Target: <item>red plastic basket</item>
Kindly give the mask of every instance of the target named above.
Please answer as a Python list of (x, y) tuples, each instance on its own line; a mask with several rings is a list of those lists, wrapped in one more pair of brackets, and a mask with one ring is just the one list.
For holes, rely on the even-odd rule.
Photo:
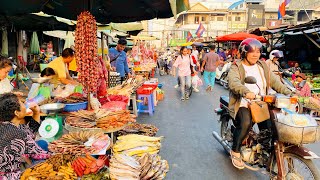
[(102, 107), (103, 109), (107, 109), (111, 111), (115, 111), (124, 110), (126, 109), (127, 103), (120, 101), (113, 101), (105, 103)]

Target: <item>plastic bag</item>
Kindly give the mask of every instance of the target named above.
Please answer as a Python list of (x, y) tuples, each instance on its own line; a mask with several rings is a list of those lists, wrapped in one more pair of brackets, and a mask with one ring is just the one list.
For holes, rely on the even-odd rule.
[(61, 86), (57, 86), (59, 87), (53, 92), (53, 96), (56, 97), (58, 97), (65, 98), (69, 96), (73, 93), (74, 93), (75, 89), (75, 86), (70, 84), (68, 84), (64, 86), (66, 87), (62, 88)]
[(281, 116), (278, 116), (279, 123), (280, 122), (291, 126), (300, 127), (313, 126), (317, 126), (317, 123), (315, 119), (307, 115), (294, 113), (290, 113), (286, 114), (282, 114)]
[(192, 77), (192, 85), (195, 87), (204, 85), (203, 84), (203, 83), (201, 79), (196, 75)]
[(37, 96), (39, 92), (40, 84), (38, 83), (33, 83), (30, 90), (28, 94), (28, 99), (31, 99)]

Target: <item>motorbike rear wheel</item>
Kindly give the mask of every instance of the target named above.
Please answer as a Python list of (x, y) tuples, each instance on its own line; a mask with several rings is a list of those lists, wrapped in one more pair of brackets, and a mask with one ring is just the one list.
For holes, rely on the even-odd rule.
[[(284, 159), (285, 179), (304, 179), (319, 180), (320, 178), (320, 173), (318, 169), (312, 161), (308, 159), (304, 159), (304, 158), (292, 153), (286, 153), (285, 151), (284, 155)], [(276, 160), (274, 160), (273, 165), (273, 173), (274, 171), (277, 175), (277, 170), (278, 172)]]

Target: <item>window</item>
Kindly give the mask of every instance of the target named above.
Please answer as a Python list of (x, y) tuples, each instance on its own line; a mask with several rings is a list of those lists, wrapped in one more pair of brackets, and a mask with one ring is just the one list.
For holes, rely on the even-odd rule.
[(200, 21), (205, 22), (206, 21), (206, 17), (202, 16), (202, 20)]
[(240, 8), (243, 8), (243, 4), (242, 5), (241, 3)]
[(195, 16), (194, 24), (195, 22), (195, 24), (199, 24), (200, 23), (199, 20), (199, 16)]
[(218, 15), (217, 20), (218, 21), (223, 21), (225, 19), (223, 17), (219, 17)]
[(237, 16), (236, 18), (235, 16), (235, 21), (241, 21), (241, 17)]
[(210, 16), (210, 20), (213, 21), (215, 21), (215, 16)]
[(228, 21), (232, 21), (232, 17), (228, 17)]

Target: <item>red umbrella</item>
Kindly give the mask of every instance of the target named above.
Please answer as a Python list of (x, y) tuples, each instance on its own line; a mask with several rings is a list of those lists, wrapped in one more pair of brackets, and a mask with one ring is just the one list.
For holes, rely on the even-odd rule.
[(247, 38), (254, 38), (258, 40), (263, 43), (267, 42), (267, 41), (264, 37), (255, 35), (253, 34), (249, 34), (244, 32), (240, 32), (238, 33), (230, 34), (222, 36), (218, 36), (216, 39), (216, 42), (220, 42), (235, 41), (241, 41)]

